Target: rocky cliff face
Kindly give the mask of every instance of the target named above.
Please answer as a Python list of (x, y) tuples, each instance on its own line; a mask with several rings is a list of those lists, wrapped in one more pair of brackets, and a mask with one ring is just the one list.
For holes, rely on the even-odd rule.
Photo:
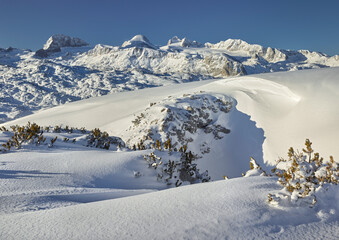
[(56, 34), (58, 35), (54, 35), (49, 38), (46, 43), (43, 47), (44, 50), (47, 50), (58, 49), (62, 47), (77, 47), (86, 46), (89, 44), (87, 43), (81, 39), (76, 37), (71, 37), (60, 34)]
[(35, 55), (35, 56), (43, 58), (45, 58), (54, 53), (59, 52), (60, 52), (62, 47), (77, 47), (86, 46), (89, 44), (79, 38), (66, 36), (67, 35), (57, 34), (52, 36), (47, 40), (47, 41), (43, 48), (38, 50)]
[(212, 49), (224, 49), (228, 51), (236, 53), (237, 52), (241, 52), (246, 53), (252, 56), (256, 56), (261, 57), (267, 61), (270, 62), (277, 63), (275, 62), (285, 61), (287, 60), (287, 56), (282, 52), (279, 50), (275, 48), (270, 48), (272, 47), (265, 48), (262, 46), (255, 44), (249, 44), (246, 42), (242, 40), (238, 39), (228, 39), (228, 40), (217, 43), (216, 44), (206, 43), (205, 46)]
[(221, 55), (216, 55), (206, 56), (204, 60), (205, 60), (206, 66), (207, 64), (208, 73), (215, 77), (225, 77), (239, 75), (245, 75), (247, 74), (245, 69), (242, 64), (236, 61), (224, 54), (219, 54)]
[(203, 44), (200, 43), (196, 41), (192, 41), (186, 38), (181, 39), (176, 36), (169, 40), (167, 45), (172, 46), (189, 47), (203, 47)]

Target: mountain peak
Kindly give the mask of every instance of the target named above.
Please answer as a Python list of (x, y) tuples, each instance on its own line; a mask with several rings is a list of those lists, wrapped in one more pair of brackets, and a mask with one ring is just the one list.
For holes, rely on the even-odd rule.
[(132, 47), (140, 47), (153, 48), (154, 50), (155, 46), (148, 40), (148, 38), (143, 35), (136, 35), (131, 39), (129, 40), (124, 42), (122, 45), (122, 47), (127, 47), (125, 48)]
[(178, 38), (180, 37), (175, 36), (173, 37), (169, 40), (167, 45), (178, 45), (182, 47), (201, 47), (204, 45), (196, 41), (192, 41), (188, 39), (185, 37), (182, 39)]
[(44, 43), (43, 49), (45, 50), (49, 50), (56, 49), (63, 47), (79, 47), (88, 45), (88, 43), (87, 43), (81, 39), (76, 37), (72, 37), (61, 34), (54, 34), (56, 35), (52, 35), (47, 41), (45, 45)]
[(143, 35), (136, 35), (129, 41), (138, 41), (147, 43), (151, 44), (147, 37)]
[(261, 57), (267, 61), (271, 62), (275, 62), (284, 61), (288, 58), (286, 54), (282, 52), (278, 49), (269, 47), (266, 48), (260, 45), (256, 44), (250, 44), (240, 39), (228, 39), (225, 41), (219, 41), (221, 42), (215, 44), (207, 43), (206, 42), (205, 47), (215, 49), (223, 49), (232, 52), (246, 52), (254, 58)]
[(51, 54), (56, 52), (60, 52), (62, 47), (78, 47), (90, 45), (81, 39), (76, 37), (72, 37), (61, 34), (55, 34), (50, 37), (44, 45), (43, 48), (36, 51), (35, 56), (43, 58), (47, 57)]
[(177, 36), (175, 36), (170, 39), (169, 40), (167, 45), (171, 45), (172, 44), (181, 42), (181, 39)]

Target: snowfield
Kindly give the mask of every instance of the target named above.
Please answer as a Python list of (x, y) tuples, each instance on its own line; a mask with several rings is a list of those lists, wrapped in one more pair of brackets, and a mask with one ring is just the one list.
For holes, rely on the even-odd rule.
[[(58, 41), (50, 40), (39, 53), (39, 59), (32, 53), (18, 53), (17, 66), (10, 66), (14, 58), (2, 58), (8, 65), (1, 65), (1, 93), (14, 98), (4, 97), (1, 106), (6, 121), (0, 125), (0, 150), (0, 203), (0, 239), (337, 239), (339, 234), (339, 191), (337, 185), (325, 186), (314, 205), (288, 203), (276, 206), (268, 203), (268, 194), (278, 194), (283, 187), (277, 183), (278, 177), (260, 176), (240, 177), (250, 169), (250, 156), (266, 170), (270, 170), (281, 156), (286, 158), (289, 147), (302, 150), (306, 137), (313, 142), (312, 147), (327, 161), (331, 155), (339, 162), (338, 136), (339, 132), (339, 67), (240, 76), (240, 71), (227, 78), (201, 74), (197, 81), (188, 82), (183, 73), (193, 77), (195, 73), (178, 70), (177, 75), (169, 70), (178, 67), (176, 60), (155, 63), (160, 55), (180, 59), (183, 55), (198, 59), (201, 55), (225, 51), (223, 57), (230, 58), (238, 69), (251, 73), (248, 61), (257, 61), (255, 67), (264, 60), (270, 63), (271, 70), (284, 60), (286, 65), (292, 67), (291, 59), (303, 54), (324, 62), (334, 62), (336, 58), (303, 51), (294, 54), (290, 51), (267, 48), (234, 40), (205, 45), (185, 39), (172, 38), (167, 46), (157, 47), (143, 36), (136, 36), (119, 47), (97, 46), (91, 50), (82, 39), (61, 37)], [(122, 65), (133, 59), (131, 65), (146, 69), (143, 64), (148, 64), (148, 70), (134, 76), (139, 81), (142, 77), (150, 75), (154, 82), (146, 82), (140, 90), (123, 92), (113, 86), (101, 96), (95, 91), (99, 88), (90, 82), (103, 72), (120, 74), (131, 90), (138, 89), (124, 69), (108, 69), (116, 57)], [(35, 100), (26, 108), (34, 114), (18, 118), (24, 112), (14, 106), (21, 106), (24, 97), (18, 103), (9, 90), (12, 86), (19, 87), (15, 92), (22, 96), (30, 91), (20, 82), (28, 76), (13, 81), (13, 72), (23, 69), (34, 79), (41, 81), (32, 69), (45, 63), (53, 77), (47, 77), (44, 89), (38, 84), (29, 83)], [(15, 125), (23, 126), (29, 122), (45, 127), (39, 134), (47, 138), (43, 142), (25, 141), (17, 150), (13, 145), (8, 152), (6, 142), (15, 134), (6, 130)], [(90, 142), (90, 131), (96, 127), (112, 136), (110, 145), (98, 144), (99, 140)], [(87, 81), (86, 87), (72, 86), (76, 81), (70, 76), (68, 86), (63, 75), (66, 64), (69, 71), (84, 71), (78, 82)], [(47, 109), (40, 108), (53, 106), (49, 100), (65, 99), (64, 88), (75, 101)], [(138, 59), (126, 55), (143, 48)], [(186, 64), (193, 64), (191, 70), (198, 69), (195, 60), (189, 59)], [(38, 103), (41, 96), (48, 100), (45, 106)], [(75, 49), (74, 55), (65, 53), (65, 48)], [(110, 83), (102, 78), (97, 78), (97, 83)], [(158, 149), (157, 144), (163, 144), (164, 151)], [(110, 138), (103, 134), (102, 142)], [(54, 72), (60, 63), (60, 72)], [(310, 68), (318, 66), (308, 62)], [(176, 84), (175, 76), (182, 80)], [(54, 76), (60, 77), (60, 81), (55, 81)], [(254, 169), (251, 175), (259, 175)], [(153, 66), (163, 66), (162, 70)], [(89, 76), (88, 69), (94, 74)]]
[[(331, 205), (319, 205), (320, 209), (304, 208), (298, 208), (276, 209), (268, 206), (266, 199), (267, 193), (276, 190), (277, 186), (274, 179), (259, 177), (240, 178), (224, 181), (186, 186), (168, 190), (131, 197), (117, 199), (84, 204), (49, 210), (0, 216), (2, 226), (1, 233), (4, 239), (43, 239), (47, 238), (56, 239), (177, 239), (319, 239), (335, 239), (338, 235), (338, 194), (325, 197), (332, 198)], [(325, 211), (319, 210), (325, 207)]]

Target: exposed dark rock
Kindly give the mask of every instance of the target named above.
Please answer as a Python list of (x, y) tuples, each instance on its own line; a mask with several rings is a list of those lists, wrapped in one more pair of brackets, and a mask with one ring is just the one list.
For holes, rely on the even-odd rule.
[(50, 37), (47, 41), (43, 48), (44, 49), (39, 49), (35, 54), (36, 57), (45, 58), (56, 52), (60, 52), (62, 47), (79, 47), (88, 45), (89, 44), (79, 38), (74, 38), (60, 34), (58, 34)]

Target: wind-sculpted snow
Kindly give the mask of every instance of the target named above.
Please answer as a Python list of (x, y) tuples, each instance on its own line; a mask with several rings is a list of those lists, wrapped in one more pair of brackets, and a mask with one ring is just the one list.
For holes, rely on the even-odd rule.
[(183, 38), (173, 37), (167, 45), (160, 47), (153, 44), (144, 36), (138, 35), (118, 46), (97, 45), (93, 47), (87, 46), (83, 40), (62, 35), (53, 35), (47, 42), (42, 50), (35, 53), (30, 51), (9, 48), (0, 50), (0, 122), (5, 122), (31, 113), (38, 110), (78, 100), (112, 93), (173, 84), (257, 73), (279, 71), (283, 71), (334, 66), (339, 66), (339, 59), (338, 55), (331, 57), (317, 52), (281, 50), (249, 44), (240, 40), (229, 40), (215, 44), (206, 43), (205, 45)]

